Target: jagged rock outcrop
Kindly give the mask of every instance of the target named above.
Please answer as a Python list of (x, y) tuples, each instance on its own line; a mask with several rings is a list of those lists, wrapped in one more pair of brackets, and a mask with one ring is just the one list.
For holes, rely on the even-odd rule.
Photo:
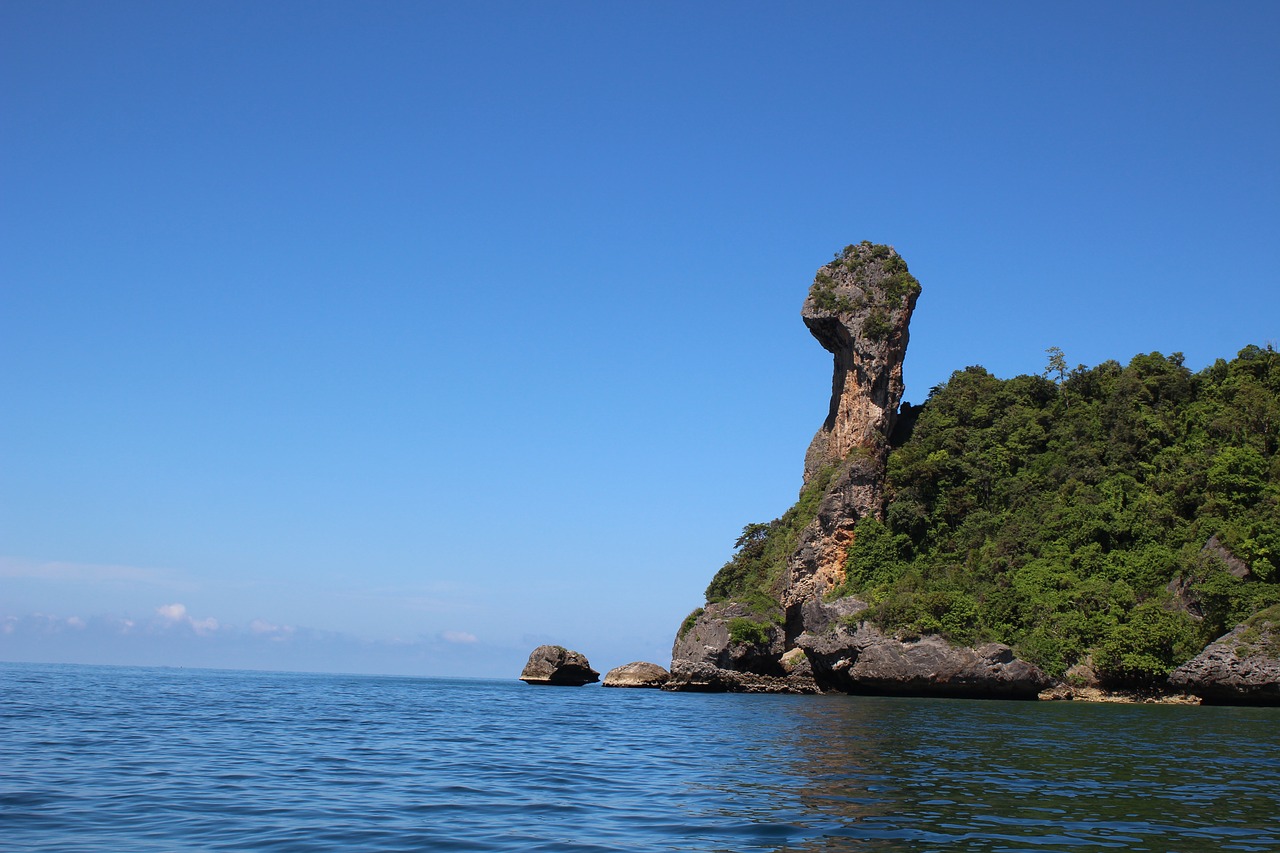
[(673, 645), (672, 658), (736, 671), (778, 676), (785, 675), (778, 660), (784, 651), (784, 634), (781, 627), (761, 617), (744, 604), (728, 602), (708, 604), (678, 635)]
[(810, 444), (805, 460), (805, 482), (825, 465), (842, 461), (857, 447), (882, 455), (887, 446), (903, 391), (902, 367), (908, 342), (908, 326), (920, 289), (899, 255), (890, 247), (866, 243), (847, 247), (836, 259), (819, 269), (800, 313), (811, 333), (834, 357), (833, 387), (828, 416)]
[(795, 609), (814, 597), (826, 594), (843, 582), (848, 552), (854, 538), (854, 528), (858, 520), (867, 515), (880, 515), (883, 495), (884, 461), (877, 456), (856, 454), (840, 463), (820, 504), (815, 520), (801, 532), (797, 546), (787, 563), (784, 585), (779, 594), (780, 603), (793, 625)]
[(953, 646), (936, 634), (902, 641), (888, 635), (866, 622), (839, 623), (823, 633), (805, 633), (797, 640), (813, 666), (815, 680), (825, 688), (851, 693), (978, 698), (1034, 698), (1053, 681), (1037, 667), (1015, 657), (1011, 649), (1003, 644), (991, 643), (975, 648)]
[(1280, 605), (1261, 612), (1209, 645), (1198, 656), (1174, 670), (1168, 680), (1171, 687), (1188, 691), (1212, 703), (1280, 705)]
[(580, 686), (599, 681), (599, 673), (592, 669), (586, 657), (578, 652), (553, 645), (541, 645), (531, 653), (519, 679), (529, 684), (541, 685)]
[(903, 390), (902, 367), (909, 336), (908, 325), (921, 287), (894, 248), (865, 242), (847, 247), (817, 272), (801, 310), (802, 320), (822, 346), (833, 354), (832, 392), (828, 414), (806, 452), (803, 481), (809, 492), (821, 488), (816, 511), (765, 584), (783, 618), (781, 627), (759, 614), (759, 600), (751, 607), (730, 601), (712, 604), (680, 632), (673, 647), (672, 678), (666, 689), (796, 689), (805, 692), (813, 689), (817, 670), (804, 653), (796, 654), (796, 638), (814, 627), (806, 620), (819, 614), (810, 605), (842, 583), (856, 522), (867, 515), (883, 517), (885, 464)]
[(639, 661), (626, 664), (612, 669), (606, 674), (602, 683), (602, 687), (619, 688), (659, 688), (670, 680), (670, 673), (665, 668), (652, 663)]
[(673, 646), (671, 677), (663, 689), (708, 692), (784, 692), (813, 693), (818, 691), (806, 666), (792, 658), (784, 663), (785, 635), (782, 627), (762, 617), (742, 603), (710, 603), (680, 631)]
[(1250, 566), (1243, 560), (1238, 557), (1220, 541), (1216, 535), (1212, 535), (1202, 549), (1202, 553), (1220, 560), (1228, 573), (1241, 580), (1249, 578), (1252, 574)]
[(982, 698), (1033, 698), (1053, 682), (1042, 670), (1015, 657), (1010, 647), (993, 642), (976, 648), (953, 646), (938, 635), (901, 640), (886, 634), (860, 618), (868, 606), (854, 596), (827, 602), (814, 599), (804, 605), (804, 621), (808, 629), (795, 641), (811, 663), (814, 679), (822, 689), (857, 694), (888, 694)]
[[(672, 677), (665, 689), (800, 692), (835, 690), (852, 693), (1033, 698), (1051, 682), (1041, 670), (1015, 657), (1009, 647), (993, 643), (976, 649), (952, 646), (939, 636), (899, 641), (858, 618), (867, 604), (848, 597), (829, 603), (823, 599), (842, 584), (857, 522), (868, 515), (883, 519), (886, 462), (903, 390), (902, 367), (908, 340), (908, 324), (921, 288), (893, 248), (863, 243), (846, 249), (818, 271), (802, 308), (802, 319), (818, 341), (834, 355), (833, 386), (828, 415), (805, 454), (803, 501), (817, 500), (817, 508), (787, 551), (780, 575), (750, 576), (749, 566), (732, 561), (712, 585), (719, 593), (730, 585), (719, 578), (755, 578), (783, 615), (782, 626), (761, 615), (758, 597), (751, 606), (729, 600), (710, 604), (680, 631), (673, 648)], [(738, 558), (754, 546), (754, 556), (765, 553), (763, 542), (752, 535), (770, 536), (786, 526), (756, 525), (745, 530)]]

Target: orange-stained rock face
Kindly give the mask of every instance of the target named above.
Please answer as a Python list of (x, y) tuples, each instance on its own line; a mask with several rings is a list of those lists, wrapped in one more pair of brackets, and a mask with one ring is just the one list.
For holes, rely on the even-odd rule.
[(825, 594), (843, 582), (848, 550), (853, 541), (856, 522), (866, 515), (882, 516), (884, 474), (889, 442), (903, 391), (902, 368), (909, 336), (908, 327), (920, 289), (899, 255), (890, 247), (865, 243), (847, 248), (837, 259), (819, 269), (802, 308), (802, 318), (813, 335), (833, 356), (833, 386), (828, 415), (807, 450), (804, 469), (806, 484), (828, 465), (841, 466), (823, 500), (817, 519), (801, 536), (799, 546), (789, 562), (785, 589), (778, 591), (783, 608), (792, 609), (811, 598)]
[(825, 465), (842, 461), (857, 447), (881, 454), (886, 448), (903, 392), (902, 368), (908, 342), (909, 323), (920, 289), (899, 255), (890, 247), (864, 244), (848, 247), (842, 256), (819, 269), (802, 308), (802, 318), (816, 339), (834, 356), (833, 387), (828, 416), (811, 443), (805, 459), (805, 483)]

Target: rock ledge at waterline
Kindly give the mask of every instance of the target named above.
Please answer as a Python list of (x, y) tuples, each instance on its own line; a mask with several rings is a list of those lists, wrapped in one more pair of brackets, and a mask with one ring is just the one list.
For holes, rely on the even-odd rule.
[(664, 667), (648, 662), (637, 661), (614, 668), (605, 675), (602, 686), (612, 688), (648, 688), (655, 689), (660, 688), (670, 680), (670, 674)]

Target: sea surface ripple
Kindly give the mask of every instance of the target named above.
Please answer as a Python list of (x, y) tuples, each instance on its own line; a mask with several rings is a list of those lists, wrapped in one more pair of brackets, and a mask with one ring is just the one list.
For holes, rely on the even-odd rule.
[(668, 694), (655, 691), (528, 687), (518, 682), (0, 663), (0, 847), (9, 851), (279, 850), (576, 851), (1255, 851), (1280, 849), (1280, 709), (822, 697)]

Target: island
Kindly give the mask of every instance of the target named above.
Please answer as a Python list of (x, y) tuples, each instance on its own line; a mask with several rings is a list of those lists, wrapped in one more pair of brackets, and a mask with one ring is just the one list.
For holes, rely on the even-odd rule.
[(801, 488), (796, 503), (776, 519), (744, 525), (730, 558), (709, 582), (704, 602), (677, 629), (666, 690), (870, 694), (988, 698), (1078, 698), (1280, 704), (1280, 352), (1252, 345), (1193, 374), (1179, 354), (1138, 354), (1130, 362), (1070, 367), (1062, 350), (1049, 346), (1045, 371), (1001, 380), (977, 365), (956, 372), (918, 407), (903, 402), (903, 365), (920, 284), (895, 248), (866, 242), (846, 247), (818, 270), (801, 306), (802, 321), (835, 362), (829, 411), (804, 456)]

